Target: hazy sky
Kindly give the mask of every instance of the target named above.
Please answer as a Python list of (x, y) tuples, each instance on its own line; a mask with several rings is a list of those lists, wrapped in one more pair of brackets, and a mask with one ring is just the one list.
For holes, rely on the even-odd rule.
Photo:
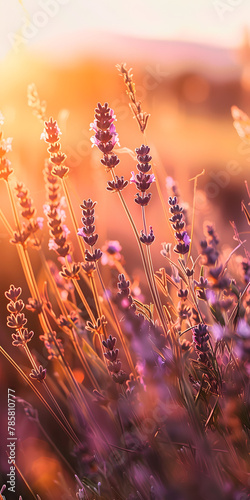
[[(140, 37), (184, 40), (211, 43), (215, 45), (231, 46), (240, 45), (243, 27), (250, 23), (250, 0), (37, 0), (0, 0), (0, 30), (1, 34), (0, 57), (4, 57), (11, 50), (15, 44), (25, 45), (31, 48), (48, 46), (49, 40), (56, 39), (62, 43), (52, 44), (50, 50), (63, 50), (64, 43), (69, 45), (77, 32), (81, 32), (83, 39), (85, 31), (106, 31), (131, 35)], [(81, 41), (79, 36), (79, 45)]]

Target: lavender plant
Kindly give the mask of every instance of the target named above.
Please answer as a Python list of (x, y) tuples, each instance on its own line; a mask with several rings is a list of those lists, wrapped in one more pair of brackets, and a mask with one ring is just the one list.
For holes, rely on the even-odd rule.
[[(48, 225), (50, 256), (52, 251), (55, 259), (48, 258), (44, 226), (42, 217), (38, 217), (28, 190), (20, 181), (15, 185), (10, 179), (13, 172), (8, 155), (12, 141), (1, 136), (0, 157), (0, 176), (6, 184), (14, 216), (15, 226), (11, 225), (1, 210), (1, 218), (17, 251), (30, 295), (24, 299), (20, 283), (11, 284), (5, 296), (8, 300), (7, 325), (11, 333), (13, 346), (26, 354), (27, 362), (23, 368), (0, 345), (0, 351), (37, 397), (35, 406), (20, 397), (17, 402), (23, 409), (23, 420), (28, 419), (47, 442), (57, 457), (58, 471), (53, 488), (44, 488), (34, 492), (33, 478), (17, 457), (15, 466), (31, 497), (51, 500), (56, 498), (146, 500), (207, 500), (214, 499), (233, 500), (249, 498), (250, 479), (249, 440), (250, 421), (249, 417), (250, 401), (249, 381), (250, 363), (250, 317), (249, 278), (250, 260), (246, 242), (240, 240), (234, 223), (234, 235), (238, 244), (225, 261), (220, 248), (220, 242), (213, 224), (206, 224), (198, 252), (193, 243), (194, 216), (190, 227), (180, 193), (175, 187), (168, 200), (160, 184), (145, 133), (149, 117), (137, 100), (132, 72), (123, 64), (118, 68), (125, 82), (132, 112), (143, 135), (142, 144), (130, 153), (138, 172), (132, 171), (130, 181), (113, 173), (115, 168), (122, 168), (120, 144), (115, 124), (116, 116), (107, 103), (97, 105), (91, 129), (94, 133), (90, 142), (100, 150), (100, 162), (111, 176), (106, 188), (110, 194), (115, 193), (131, 225), (136, 252), (140, 255), (145, 279), (144, 290), (145, 300), (140, 300), (133, 290), (133, 279), (128, 276), (121, 255), (122, 246), (115, 240), (97, 243), (99, 236), (95, 216), (102, 207), (85, 195), (78, 213), (74, 212), (67, 181), (70, 171), (65, 154), (61, 150), (60, 131), (55, 119), (46, 117), (46, 103), (40, 100), (34, 85), (29, 87), (29, 103), (39, 119), (44, 121), (43, 138), (48, 145), (44, 174), (47, 194), (44, 210)], [(158, 194), (162, 205), (162, 218), (168, 220), (169, 232), (162, 251), (153, 231), (160, 219), (153, 221), (150, 206), (151, 199)], [(249, 141), (249, 118), (237, 109), (233, 108), (237, 131)], [(142, 222), (139, 230), (126, 200), (133, 196), (130, 183), (136, 186), (134, 211), (141, 210)], [(31, 250), (36, 253), (47, 280), (41, 287), (30, 257)], [(116, 281), (116, 287), (105, 283), (102, 270), (104, 265), (111, 265)], [(44, 343), (46, 357), (42, 365), (32, 344), (37, 337)], [(57, 426), (60, 439), (55, 439), (43, 416), (43, 406)], [(234, 272), (236, 257), (242, 250), (241, 274)], [(159, 249), (157, 263), (151, 252), (152, 244)], [(77, 235), (77, 248), (70, 240), (70, 230)], [(244, 212), (249, 223), (250, 217), (245, 205)], [(60, 471), (67, 475), (67, 482)]]

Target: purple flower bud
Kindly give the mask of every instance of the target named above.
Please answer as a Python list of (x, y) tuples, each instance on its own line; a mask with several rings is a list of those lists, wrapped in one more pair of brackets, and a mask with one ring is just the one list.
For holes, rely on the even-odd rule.
[(43, 365), (40, 365), (38, 369), (32, 369), (32, 370), (29, 376), (34, 379), (40, 382), (41, 382), (45, 379), (46, 375), (46, 369), (41, 366)]
[(21, 295), (22, 291), (21, 287), (15, 288), (14, 285), (11, 285), (9, 290), (5, 292), (5, 296), (9, 299), (7, 300), (13, 301), (15, 302), (19, 297)]
[(194, 331), (193, 336), (194, 341), (197, 345), (196, 348), (200, 351), (205, 352), (209, 349), (207, 345), (207, 341), (209, 340), (209, 335), (207, 329), (207, 325), (203, 324), (199, 324), (197, 328), (196, 326), (193, 330)]
[(150, 186), (151, 183), (155, 182), (155, 178), (154, 174), (149, 174), (147, 175), (140, 172), (139, 174), (135, 174), (132, 170), (131, 174), (132, 174), (130, 181), (130, 183), (135, 183), (138, 190), (142, 191), (143, 192), (147, 190)]
[(93, 235), (93, 234), (89, 236), (83, 236), (83, 238), (85, 242), (86, 243), (90, 246), (93, 247), (97, 241), (98, 237), (98, 234)]
[[(137, 163), (137, 168), (139, 171), (140, 172), (146, 174), (151, 169), (151, 165), (148, 163), (139, 163), (138, 165)], [(151, 160), (151, 157), (147, 157), (150, 158)]]
[(107, 170), (113, 168), (114, 168), (118, 165), (120, 161), (117, 155), (111, 154), (113, 155), (107, 156), (109, 155), (103, 155), (105, 156), (101, 159), (101, 163), (107, 167)]
[(93, 263), (95, 262), (87, 262), (85, 263), (81, 263), (81, 265), (83, 269), (86, 273), (87, 274), (90, 276), (91, 276), (93, 272), (96, 268), (95, 264)]
[(188, 253), (189, 249), (189, 245), (187, 245), (184, 243), (178, 243), (174, 248), (174, 252), (176, 252), (176, 253), (184, 255), (184, 254)]
[(110, 349), (108, 350), (112, 351), (116, 343), (116, 338), (111, 336), (112, 335), (110, 335), (107, 340), (103, 340), (102, 343), (106, 349)]
[(108, 360), (109, 361), (113, 363), (115, 360), (116, 362), (117, 357), (119, 353), (119, 349), (115, 349), (117, 350), (109, 350), (108, 352), (104, 353), (104, 355)]
[(119, 360), (118, 360), (114, 361), (115, 362), (109, 364), (108, 367), (109, 371), (114, 373), (118, 373), (121, 369), (121, 361)]
[(117, 373), (112, 373), (112, 378), (114, 381), (115, 382), (119, 384), (123, 384), (128, 378), (128, 374), (127, 374), (122, 370), (121, 370)]
[(118, 285), (117, 285), (120, 292), (126, 292), (126, 294), (128, 294), (130, 293), (130, 289), (129, 288), (130, 284), (129, 280), (126, 280), (124, 274), (120, 274), (118, 277), (119, 280)]
[(183, 216), (183, 214), (181, 213), (178, 213), (174, 214), (170, 219), (169, 218), (170, 222), (174, 223), (179, 222), (182, 220)]
[(109, 191), (115, 192), (116, 191), (120, 191), (122, 190), (128, 185), (129, 181), (124, 181), (124, 177), (122, 176), (119, 178), (117, 175), (116, 177), (116, 181), (108, 181), (108, 186), (106, 189)]
[(178, 232), (182, 230), (185, 226), (185, 222), (183, 221), (178, 222), (177, 220), (177, 222), (172, 224), (173, 229)]
[(24, 306), (24, 302), (20, 299), (15, 302), (11, 301), (7, 306), (7, 309), (9, 312), (14, 314), (19, 313), (23, 310)]
[(155, 239), (155, 237), (153, 233), (153, 229), (151, 225), (149, 228), (150, 230), (150, 232), (147, 236), (141, 229), (141, 233), (140, 240), (141, 242), (147, 245), (151, 245)]
[(95, 249), (92, 255), (88, 250), (85, 250), (85, 260), (88, 262), (94, 262), (98, 261), (101, 257), (102, 255), (102, 251), (99, 249)]
[(79, 206), (81, 207), (79, 208), (82, 208), (82, 210), (90, 210), (94, 209), (94, 208), (96, 204), (96, 202), (93, 202), (90, 198), (87, 200), (83, 200), (83, 204)]
[(219, 266), (209, 270), (209, 272), (210, 276), (211, 276), (215, 279), (217, 280), (221, 274), (221, 273), (223, 269), (223, 265), (221, 265)]
[(150, 150), (149, 146), (143, 145), (139, 148), (136, 148), (135, 151), (137, 155), (144, 157), (146, 155), (150, 152)]
[(144, 194), (144, 196), (141, 196), (138, 192), (134, 201), (141, 206), (147, 206), (151, 198), (151, 193)]
[(194, 281), (195, 287), (204, 289), (208, 288), (208, 280), (206, 279), (202, 276), (201, 275), (198, 283), (195, 279)]
[(180, 207), (178, 204), (174, 206), (171, 206), (169, 210), (172, 214), (179, 213), (183, 212), (183, 207)]
[(95, 221), (95, 218), (92, 214), (90, 217), (90, 215), (86, 217), (82, 217), (82, 223), (86, 226), (91, 226), (93, 225)]
[(11, 314), (11, 315), (7, 317), (7, 325), (8, 327), (18, 329), (24, 327), (24, 326), (27, 322), (27, 320), (24, 314), (23, 313), (19, 313), (17, 314)]
[(177, 198), (175, 195), (173, 198), (171, 197), (170, 196), (168, 202), (170, 206), (173, 206), (177, 204)]
[(178, 291), (178, 297), (180, 297), (182, 299), (186, 300), (186, 299), (188, 295), (188, 291), (187, 289), (183, 290), (182, 289)]
[[(103, 107), (99, 102), (95, 111), (95, 118), (94, 122), (90, 124), (90, 130), (94, 130), (95, 135), (91, 137), (92, 144), (97, 146), (104, 154), (104, 156), (108, 155), (112, 150), (117, 143), (119, 146), (119, 140), (118, 135), (115, 128), (114, 122), (116, 119), (114, 112), (108, 105), (106, 102)], [(105, 165), (113, 169), (113, 161), (115, 164), (117, 160), (111, 160), (110, 165), (106, 165), (109, 161), (109, 159), (104, 157)]]

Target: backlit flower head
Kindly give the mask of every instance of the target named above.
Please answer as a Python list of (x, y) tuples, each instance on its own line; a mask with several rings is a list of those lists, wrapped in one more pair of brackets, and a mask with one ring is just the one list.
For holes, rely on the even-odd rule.
[(120, 244), (117, 240), (109, 240), (111, 241), (106, 241), (105, 245), (102, 248), (102, 252), (103, 252), (101, 260), (101, 263), (104, 265), (109, 264), (107, 265), (113, 266), (115, 265), (115, 261), (120, 261), (122, 256), (121, 255), (120, 250), (121, 252), (122, 248)]
[(113, 110), (109, 107), (107, 103), (102, 106), (99, 102), (95, 111), (95, 117), (94, 121), (90, 125), (90, 130), (92, 130), (96, 133), (91, 137), (92, 146), (96, 145), (100, 149), (103, 154), (110, 154), (116, 144), (119, 145), (119, 138), (115, 128), (114, 121), (116, 121), (116, 117)]

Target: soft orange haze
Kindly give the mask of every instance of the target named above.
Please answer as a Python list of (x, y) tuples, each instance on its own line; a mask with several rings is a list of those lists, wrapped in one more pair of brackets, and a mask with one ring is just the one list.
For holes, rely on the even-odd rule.
[[(11, 0), (0, 4), (1, 33), (0, 62), (0, 110), (4, 116), (4, 138), (13, 137), (12, 150), (8, 155), (15, 173), (10, 177), (13, 188), (22, 181), (29, 191), (38, 215), (44, 218), (43, 247), (46, 257), (57, 262), (57, 255), (48, 249), (48, 230), (43, 209), (46, 198), (43, 174), (47, 145), (40, 137), (44, 127), (27, 105), (27, 86), (34, 82), (41, 100), (47, 101), (46, 116), (56, 119), (60, 128), (62, 151), (67, 154), (66, 164), (70, 169), (68, 184), (76, 218), (80, 228), (82, 215), (80, 204), (89, 197), (98, 202), (96, 208), (96, 229), (99, 234), (98, 244), (102, 247), (107, 240), (119, 240), (127, 273), (141, 286), (147, 304), (150, 300), (140, 255), (126, 217), (116, 195), (105, 190), (110, 176), (100, 162), (100, 151), (91, 147), (89, 127), (97, 104), (108, 102), (117, 117), (116, 125), (121, 147), (116, 151), (121, 161), (114, 173), (129, 180), (136, 165), (131, 153), (143, 143), (149, 144), (165, 203), (168, 199), (167, 181), (176, 180), (183, 205), (187, 210), (187, 225), (190, 232), (193, 206), (193, 177), (204, 171), (199, 178), (195, 204), (195, 229), (192, 252), (197, 258), (204, 221), (214, 222), (222, 243), (222, 254), (227, 255), (236, 246), (230, 221), (236, 221), (239, 232), (247, 230), (247, 223), (241, 211), (241, 201), (247, 198), (244, 182), (249, 176), (250, 149), (238, 136), (234, 128), (230, 108), (235, 104), (250, 115), (250, 47), (248, 29), (244, 27), (250, 13), (249, 1), (225, 0), (227, 6), (223, 13), (218, 6), (221, 2), (206, 0), (146, 0), (119, 2), (112, 0), (39, 0)], [(31, 428), (33, 434), (22, 442), (27, 459), (22, 467), (34, 488), (55, 499), (59, 495), (54, 476), (59, 472), (73, 492), (75, 487), (55, 451), (37, 431)], [(0, 288), (2, 345), (23, 367), (24, 355), (11, 345), (11, 336), (6, 326), (6, 300), (3, 293), (12, 283), (23, 288), (24, 301), (30, 296), (15, 246), (9, 243), (10, 234), (0, 218), (1, 272)], [(165, 262), (160, 253), (162, 243), (172, 241), (169, 226), (163, 214), (154, 183), (151, 202), (147, 215), (147, 224), (153, 226), (156, 238), (152, 251), (155, 270), (165, 266)], [(146, 135), (142, 135), (129, 107), (129, 98), (115, 64), (126, 62), (128, 68), (132, 66), (138, 99), (144, 111), (150, 114)], [(29, 388), (22, 385), (7, 362), (0, 359), (0, 373), (5, 385), (14, 383), (21, 398), (26, 398)], [(37, 252), (31, 248), (30, 257), (41, 293), (46, 297), (47, 283)], [(136, 190), (133, 184), (126, 188), (124, 195), (139, 231), (142, 225), (140, 208), (134, 202)], [(13, 230), (15, 225), (5, 182), (0, 180), (1, 208)], [(100, 265), (105, 284), (116, 287), (117, 270)], [(67, 220), (76, 254), (76, 260), (82, 260), (68, 213)], [(49, 428), (61, 448), (60, 434), (48, 417)], [(38, 357), (42, 346), (37, 333), (32, 348)], [(85, 376), (77, 364), (74, 368), (75, 378), (80, 384)], [(38, 319), (31, 318), (33, 331), (40, 332)], [(34, 405), (38, 402), (35, 396), (29, 399)], [(17, 460), (23, 460), (22, 447)], [(57, 380), (52, 390), (58, 391)], [(24, 435), (30, 432), (25, 426)]]

